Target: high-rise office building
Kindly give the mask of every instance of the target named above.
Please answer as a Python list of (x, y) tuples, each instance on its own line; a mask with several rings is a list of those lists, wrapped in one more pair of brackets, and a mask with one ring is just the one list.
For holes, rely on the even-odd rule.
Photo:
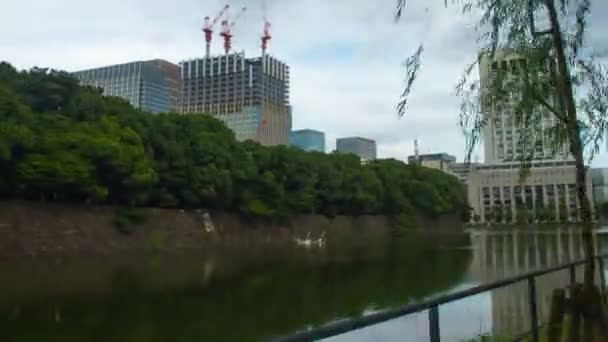
[(376, 159), (377, 150), (375, 141), (370, 139), (359, 137), (350, 137), (346, 138), (340, 138), (336, 140), (336, 151), (340, 153), (350, 153), (359, 156), (362, 161), (370, 161)]
[(289, 67), (284, 63), (266, 54), (256, 58), (246, 58), (244, 53), (233, 53), (225, 55), (189, 60), (180, 63), (182, 84), (182, 113), (198, 113), (209, 114), (221, 120), (234, 131), (238, 140), (253, 140), (266, 145), (288, 144), (288, 134), (291, 129), (291, 108), (289, 102)]
[[(483, 128), (483, 134), (485, 158), (485, 163), (491, 163), (510, 162), (520, 160), (522, 155), (529, 156), (536, 160), (566, 160), (570, 158), (566, 146), (555, 151), (546, 136), (547, 130), (557, 124), (555, 116), (545, 108), (539, 105), (535, 110), (542, 114), (542, 119), (537, 122), (537, 135), (534, 146), (524, 146), (520, 142), (520, 133), (523, 127), (518, 122), (515, 111), (521, 95), (515, 90), (509, 98), (499, 101), (491, 101), (488, 95), (494, 81), (499, 77), (503, 84), (510, 82), (519, 82), (523, 73), (532, 73), (526, 60), (517, 54), (503, 50), (499, 50), (493, 56), (486, 52), (482, 52), (479, 56), (479, 63), (480, 83), (482, 95), (488, 101), (482, 101), (482, 108), (483, 114), (487, 120), (487, 124)], [(553, 103), (556, 97), (546, 99), (549, 103)], [(538, 66), (548, 70), (550, 64)], [(533, 151), (525, 152), (524, 148), (533, 148)]]
[[(535, 141), (525, 146), (520, 142), (520, 133), (524, 130), (516, 118), (515, 111), (520, 96), (515, 87), (508, 89), (511, 94), (507, 99), (496, 101), (488, 92), (494, 80), (499, 76), (503, 82), (519, 82), (524, 72), (540, 74), (551, 67), (549, 64), (536, 68), (529, 68), (527, 61), (516, 54), (505, 51), (497, 51), (493, 57), (486, 53), (480, 54), (479, 66), (482, 96), (482, 110), (486, 120), (483, 132), (485, 155), (485, 163), (473, 166), (467, 178), (468, 198), (477, 222), (513, 222), (524, 217), (525, 221), (554, 220), (564, 220), (575, 221), (580, 219), (580, 204), (576, 195), (576, 171), (575, 166), (566, 146), (554, 150), (545, 135), (546, 131), (557, 124), (555, 116), (540, 106), (534, 109), (539, 111), (541, 120), (535, 123)], [(530, 158), (530, 170), (525, 176), (521, 172), (521, 160)], [(591, 177), (589, 173), (585, 185), (591, 200), (592, 196)], [(549, 103), (554, 103), (557, 95), (545, 99)], [(526, 152), (524, 148), (532, 148), (531, 152)]]
[(310, 151), (325, 152), (325, 133), (318, 131), (310, 129), (303, 129), (301, 130), (291, 131), (289, 135), (289, 144), (300, 148), (306, 151)]
[(180, 83), (179, 66), (166, 61), (157, 59), (148, 61), (140, 61), (80, 71), (71, 74), (84, 85), (102, 88), (104, 95), (120, 97), (126, 99), (136, 108), (154, 113), (169, 112), (178, 112), (180, 108)]

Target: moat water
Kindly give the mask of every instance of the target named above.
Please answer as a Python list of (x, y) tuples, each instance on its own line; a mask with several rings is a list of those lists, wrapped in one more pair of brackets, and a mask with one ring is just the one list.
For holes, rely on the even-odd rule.
[[(396, 233), (384, 238), (361, 237), (345, 243), (329, 241), (322, 247), (252, 245), (238, 248), (215, 248), (206, 252), (163, 253), (102, 258), (40, 259), (0, 262), (0, 341), (50, 341), (65, 342), (100, 341), (258, 341), (343, 319), (419, 301), (531, 270), (543, 268), (582, 258), (581, 231), (575, 228), (553, 228), (500, 231), (491, 229), (449, 234)], [(487, 333), (510, 337), (528, 329), (527, 284), (518, 284), (472, 297), (440, 307), (442, 341), (458, 341)], [(428, 341), (427, 313), (423, 312), (331, 338), (326, 341)], [(541, 277), (537, 283), (540, 317), (547, 317), (551, 290), (568, 282), (567, 271)], [(608, 234), (597, 233), (596, 242), (599, 249), (608, 251)]]

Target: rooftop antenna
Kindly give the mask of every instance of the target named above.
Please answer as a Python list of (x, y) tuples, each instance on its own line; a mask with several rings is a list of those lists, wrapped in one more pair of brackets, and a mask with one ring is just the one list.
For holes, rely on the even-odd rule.
[(242, 15), (247, 9), (247, 7), (243, 7), (232, 22), (229, 25), (228, 20), (223, 20), (221, 24), (222, 26), (222, 31), (220, 34), (224, 39), (224, 45), (225, 55), (229, 54), (232, 44), (232, 36), (233, 38), (232, 30), (236, 22)]
[(420, 164), (419, 151), (418, 141), (417, 138), (414, 141), (414, 148), (415, 158), (415, 162), (418, 166)]
[(227, 3), (213, 20), (207, 15), (204, 19), (204, 25), (202, 30), (205, 34), (206, 48), (206, 57), (209, 58), (210, 56), (210, 47), (212, 39), (213, 27), (218, 21), (226, 12), (229, 8), (229, 6)]

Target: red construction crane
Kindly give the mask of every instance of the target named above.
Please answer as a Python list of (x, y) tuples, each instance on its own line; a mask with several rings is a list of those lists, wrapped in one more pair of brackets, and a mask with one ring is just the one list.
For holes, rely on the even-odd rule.
[(213, 27), (229, 8), (229, 6), (227, 3), (222, 9), (219, 13), (213, 20), (208, 16), (207, 16), (203, 19), (205, 20), (203, 29), (201, 30), (205, 33), (206, 49), (206, 57), (210, 57), (210, 47), (212, 39)]
[(224, 46), (225, 52), (227, 55), (230, 51), (232, 43), (231, 43), (233, 35), (232, 33), (232, 29), (237, 21), (247, 9), (247, 7), (243, 7), (232, 22), (232, 23), (228, 24), (228, 20), (223, 20), (221, 24), (222, 26), (222, 31), (220, 34), (224, 39)]
[(262, 44), (262, 55), (265, 55), (268, 45), (269, 40), (272, 38), (270, 32), (271, 23), (267, 20), (265, 20), (263, 32), (263, 34), (261, 38)]

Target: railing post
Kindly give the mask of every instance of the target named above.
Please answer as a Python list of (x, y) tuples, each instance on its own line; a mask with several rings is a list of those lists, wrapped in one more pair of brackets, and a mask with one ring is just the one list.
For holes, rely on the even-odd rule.
[(536, 289), (535, 278), (536, 277), (532, 276), (528, 278), (529, 301), (530, 319), (532, 342), (539, 342), (538, 323), (537, 307), (536, 296)]
[(570, 281), (570, 286), (572, 289), (576, 283), (576, 268), (575, 264), (571, 264), (569, 267)]
[(429, 309), (429, 330), (430, 342), (440, 342), (440, 335), (439, 316), (439, 312), (438, 307), (439, 306), (435, 305)]

